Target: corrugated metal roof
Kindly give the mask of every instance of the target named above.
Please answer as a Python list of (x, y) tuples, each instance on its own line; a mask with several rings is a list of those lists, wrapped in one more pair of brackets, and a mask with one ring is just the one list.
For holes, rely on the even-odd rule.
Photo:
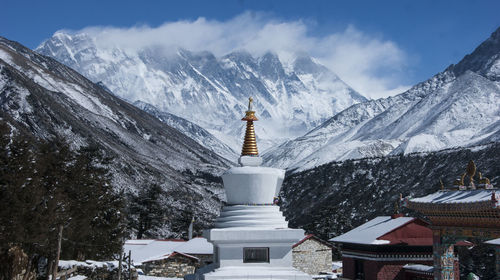
[(356, 228), (346, 233), (331, 239), (328, 241), (339, 243), (352, 243), (357, 244), (380, 245), (388, 244), (391, 242), (388, 240), (378, 240), (378, 238), (410, 222), (416, 218), (410, 217), (399, 217), (394, 219), (389, 216), (379, 216)]

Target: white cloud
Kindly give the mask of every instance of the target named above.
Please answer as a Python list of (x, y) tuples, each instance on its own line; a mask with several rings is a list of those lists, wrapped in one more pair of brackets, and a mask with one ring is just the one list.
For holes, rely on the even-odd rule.
[(287, 59), (297, 52), (306, 52), (338, 74), (347, 83), (365, 96), (372, 98), (383, 97), (399, 93), (408, 88), (400, 82), (408, 59), (404, 51), (393, 42), (379, 37), (364, 33), (353, 26), (348, 26), (344, 31), (320, 36), (312, 36), (313, 27), (302, 21), (286, 21), (273, 18), (263, 13), (246, 12), (232, 19), (225, 21), (208, 20), (204, 18), (188, 21), (167, 22), (158, 27), (138, 26), (127, 28), (103, 27), (90, 27), (77, 32), (86, 32), (96, 37), (98, 43), (105, 47), (110, 46), (117, 46), (134, 51), (146, 47), (161, 47), (166, 51), (173, 51), (180, 47), (193, 51), (201, 51), (208, 50), (219, 56), (235, 50), (245, 49), (255, 55), (259, 55), (267, 51), (273, 51), (279, 54), (282, 59)]

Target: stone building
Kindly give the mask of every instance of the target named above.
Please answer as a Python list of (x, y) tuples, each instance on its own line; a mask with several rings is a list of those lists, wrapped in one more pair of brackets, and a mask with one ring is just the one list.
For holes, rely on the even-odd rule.
[(194, 238), (188, 241), (176, 239), (154, 240), (155, 239), (146, 240), (127, 240), (124, 246), (124, 252), (130, 252), (132, 261), (135, 266), (142, 269), (144, 274), (152, 276), (171, 277), (183, 277), (184, 275), (193, 273), (195, 269), (210, 264), (213, 260), (213, 245), (204, 238)]
[(162, 277), (181, 278), (188, 274), (192, 274), (199, 265), (200, 261), (199, 259), (193, 256), (187, 254), (176, 252), (172, 252), (174, 253), (158, 258), (158, 259), (146, 261), (142, 263), (142, 267), (145, 274), (151, 276)]
[(332, 245), (329, 243), (311, 234), (306, 236), (292, 247), (293, 261), (293, 266), (302, 271), (311, 275), (316, 275), (322, 273), (328, 273), (332, 272)]
[(213, 245), (207, 241), (208, 240), (202, 237), (196, 237), (176, 247), (174, 251), (179, 252), (198, 258), (199, 260), (198, 268), (200, 267), (213, 263)]

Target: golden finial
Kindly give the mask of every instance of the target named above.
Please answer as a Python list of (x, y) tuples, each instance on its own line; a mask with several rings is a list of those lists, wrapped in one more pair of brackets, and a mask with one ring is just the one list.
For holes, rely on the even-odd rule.
[(466, 169), (467, 174), (470, 178), (470, 185), (473, 186), (474, 186), (474, 178), (473, 178), (476, 172), (476, 167), (475, 163), (471, 160), (470, 160)]
[(467, 173), (463, 173), (460, 178), (460, 179), (455, 180), (453, 184), (453, 185), (462, 186), (464, 185), (464, 181), (466, 174)]
[(489, 179), (485, 177), (483, 177), (481, 172), (477, 173), (479, 174), (479, 183), (485, 185), (489, 185), (491, 184)]
[(394, 204), (394, 214), (399, 214), (399, 203), (396, 201)]
[(248, 109), (244, 118), (242, 118), (242, 121), (247, 121), (246, 129), (243, 146), (241, 156), (258, 156), (258, 152), (255, 133), (254, 128), (253, 122), (259, 119), (255, 116), (255, 112), (252, 109), (253, 98), (250, 96), (248, 104)]
[(440, 179), (440, 184), (441, 190), (444, 190), (445, 186), (444, 188), (444, 184), (441, 178)]

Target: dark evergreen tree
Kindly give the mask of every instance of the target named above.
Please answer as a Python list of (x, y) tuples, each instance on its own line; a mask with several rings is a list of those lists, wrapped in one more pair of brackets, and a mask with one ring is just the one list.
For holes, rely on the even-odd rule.
[(63, 256), (73, 259), (82, 259), (86, 258), (101, 259), (109, 258), (120, 250), (124, 233), (123, 212), (123, 200), (121, 194), (115, 193), (111, 184), (111, 176), (106, 166), (110, 163), (111, 159), (105, 156), (96, 144), (92, 144), (79, 150), (73, 162), (69, 167), (68, 173), (68, 184), (64, 187), (71, 203), (68, 207), (70, 218), (66, 223), (65, 245), (67, 245)]
[(128, 210), (129, 214), (129, 229), (137, 233), (137, 238), (140, 239), (146, 237), (150, 238), (155, 237), (154, 232), (160, 228), (161, 228), (164, 222), (166, 213), (161, 203), (161, 200), (164, 193), (160, 185), (154, 184), (152, 185), (146, 186), (140, 190), (137, 194), (129, 193), (128, 196), (129, 206)]
[(20, 246), (30, 257), (39, 256), (53, 259), (56, 252), (57, 233), (59, 226), (63, 225), (63, 241), (61, 257), (73, 259), (109, 259), (120, 250), (124, 233), (123, 224), (123, 197), (114, 191), (111, 183), (108, 165), (111, 159), (105, 156), (95, 143), (72, 152), (66, 143), (58, 139), (43, 141), (29, 136), (21, 130), (12, 130), (6, 122), (0, 120), (0, 252), (4, 252), (14, 246)]

